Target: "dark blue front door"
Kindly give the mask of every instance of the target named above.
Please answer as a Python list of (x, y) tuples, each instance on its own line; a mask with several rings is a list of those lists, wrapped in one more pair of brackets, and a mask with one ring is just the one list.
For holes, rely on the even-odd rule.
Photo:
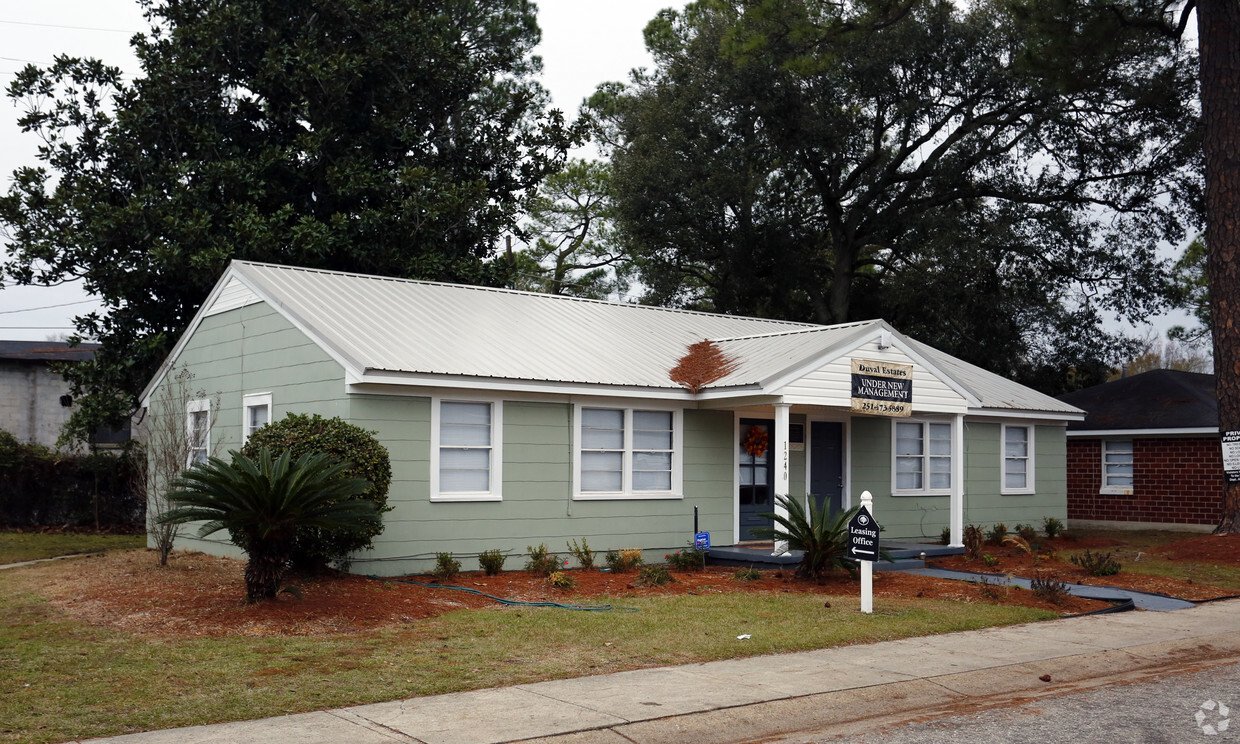
[(837, 513), (843, 509), (843, 425), (839, 422), (814, 421), (810, 423), (810, 492), (815, 498), (815, 508), (821, 508), (824, 502), (829, 504), (831, 513)]
[[(740, 540), (770, 539), (752, 534), (755, 528), (772, 526), (772, 520), (758, 515), (773, 512), (773, 484), (774, 470), (772, 466), (774, 443), (773, 435), (774, 427), (772, 420), (740, 419), (740, 439), (738, 443), (739, 478), (739, 514)], [(759, 448), (754, 445), (763, 440), (766, 446)]]

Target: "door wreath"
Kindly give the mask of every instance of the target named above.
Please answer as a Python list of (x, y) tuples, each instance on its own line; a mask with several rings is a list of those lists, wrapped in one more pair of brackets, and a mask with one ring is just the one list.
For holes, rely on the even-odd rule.
[(756, 425), (751, 425), (742, 441), (742, 445), (747, 453), (754, 457), (761, 457), (766, 453), (769, 443), (769, 434), (763, 429)]

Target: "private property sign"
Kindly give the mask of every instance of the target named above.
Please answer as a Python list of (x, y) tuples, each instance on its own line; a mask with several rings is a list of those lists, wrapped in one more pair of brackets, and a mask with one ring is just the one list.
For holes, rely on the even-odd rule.
[(911, 415), (912, 375), (913, 366), (908, 365), (858, 359), (852, 359), (851, 389), (851, 410), (858, 413), (896, 417), (907, 417)]

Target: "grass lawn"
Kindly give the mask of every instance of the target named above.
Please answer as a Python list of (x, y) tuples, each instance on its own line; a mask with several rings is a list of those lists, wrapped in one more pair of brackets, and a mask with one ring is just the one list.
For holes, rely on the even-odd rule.
[[(1097, 530), (1079, 531), (1072, 532), (1081, 537), (1103, 537), (1119, 541), (1122, 545), (1094, 549), (1095, 554), (1110, 552), (1123, 566), (1122, 572), (1171, 578), (1235, 590), (1240, 594), (1240, 565), (1192, 560), (1172, 560), (1164, 554), (1151, 554), (1151, 549), (1203, 534), (1161, 530)], [(1063, 554), (1065, 559), (1085, 551), (1081, 550), (1068, 550)]]
[(0, 565), (73, 554), (96, 552), (113, 549), (133, 549), (146, 547), (146, 535), (129, 535), (78, 533), (44, 533), (0, 531)]
[(823, 595), (687, 595), (618, 599), (615, 604), (638, 608), (637, 612), (574, 612), (554, 609), (508, 608), (462, 610), (384, 630), (310, 637), (174, 638), (136, 635), (72, 620), (44, 600), (34, 583), (13, 575), (30, 569), (0, 573), (0, 738), (0, 742), (53, 742), (146, 730), (247, 719), (342, 706), (647, 667), (830, 647), (1055, 618), (1047, 611), (980, 603), (876, 598), (874, 615), (861, 615), (855, 597), (832, 599), (826, 608)]

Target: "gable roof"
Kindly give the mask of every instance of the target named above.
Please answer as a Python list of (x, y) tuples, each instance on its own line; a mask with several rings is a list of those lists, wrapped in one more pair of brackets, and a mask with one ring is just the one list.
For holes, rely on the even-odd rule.
[(1085, 420), (1069, 424), (1069, 431), (1104, 431), (1182, 429), (1218, 429), (1218, 417), (1214, 375), (1158, 369), (1057, 396), (1061, 400), (1086, 411)]
[[(233, 261), (165, 364), (166, 372), (203, 317), (254, 302), (267, 302), (344, 366), (350, 381), (416, 382), (450, 378), (458, 386), (530, 382), (607, 388), (601, 394), (625, 391), (672, 397), (694, 397), (669, 378), (669, 371), (695, 342), (710, 339), (738, 363), (730, 374), (707, 387), (709, 392), (752, 395), (772, 393), (787, 376), (846, 354), (865, 340), (885, 334), (955, 388), (973, 406), (1079, 415), (1078, 409), (897, 334), (881, 319), (827, 326), (608, 302), (502, 289), (409, 280), (237, 261)], [(162, 371), (142, 395), (147, 397), (161, 379)]]

